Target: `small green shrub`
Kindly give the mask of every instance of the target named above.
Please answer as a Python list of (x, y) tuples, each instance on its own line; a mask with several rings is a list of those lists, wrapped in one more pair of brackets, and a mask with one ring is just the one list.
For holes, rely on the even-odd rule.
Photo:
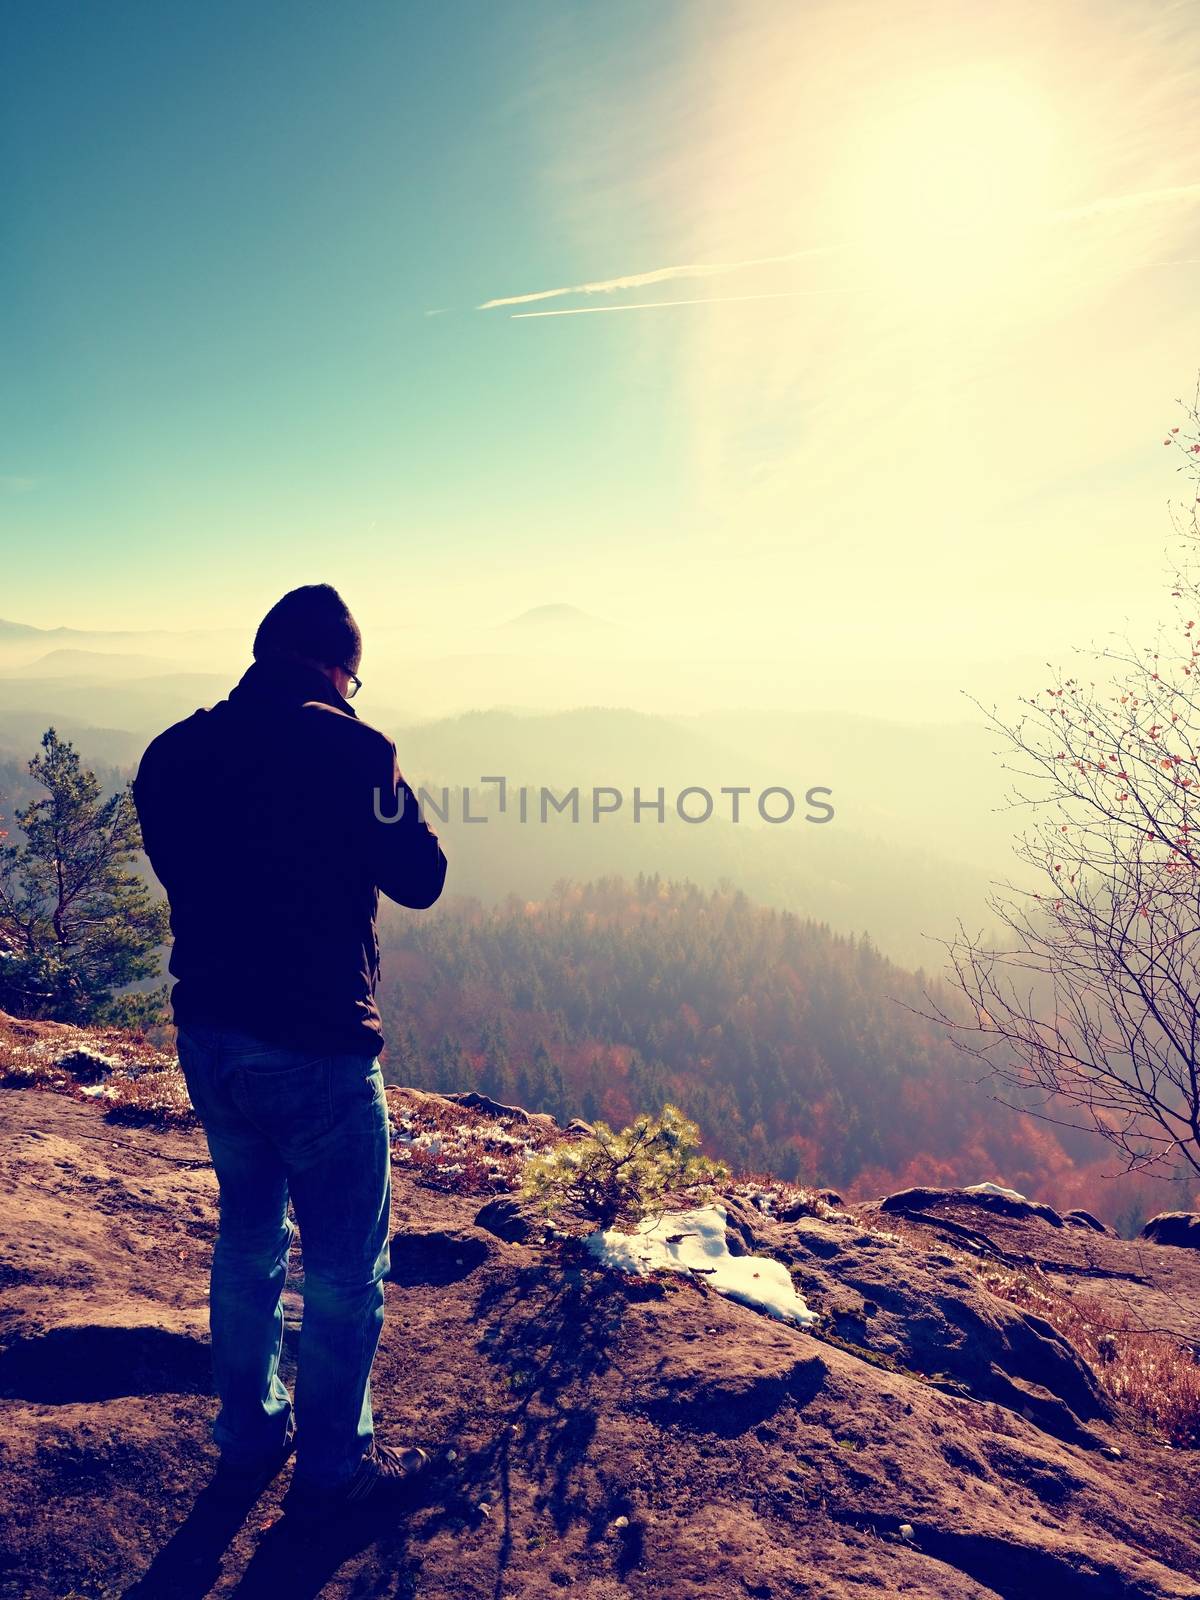
[(667, 1103), (657, 1119), (644, 1114), (618, 1134), (601, 1121), (593, 1124), (593, 1136), (562, 1142), (530, 1158), (525, 1167), (523, 1193), (541, 1203), (549, 1215), (632, 1232), (674, 1192), (696, 1190), (728, 1175), (728, 1168), (700, 1154), (700, 1131), (678, 1108)]

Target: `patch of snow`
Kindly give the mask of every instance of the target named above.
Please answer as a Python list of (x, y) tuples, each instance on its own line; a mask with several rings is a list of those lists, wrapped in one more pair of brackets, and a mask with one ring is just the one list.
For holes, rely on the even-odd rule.
[(117, 1098), (117, 1091), (113, 1086), (102, 1084), (83, 1085), (79, 1086), (79, 1092), (87, 1096)]
[(414, 1147), (426, 1150), (431, 1155), (436, 1155), (441, 1152), (444, 1142), (444, 1136), (438, 1133), (423, 1132), (408, 1140)]
[(602, 1265), (639, 1276), (658, 1270), (668, 1270), (703, 1277), (709, 1287), (757, 1310), (799, 1326), (808, 1326), (819, 1320), (799, 1295), (784, 1264), (769, 1258), (731, 1255), (726, 1244), (726, 1210), (717, 1204), (682, 1212), (670, 1212), (642, 1223), (634, 1234), (624, 1234), (612, 1229), (598, 1231), (587, 1238), (587, 1249)]
[(78, 1059), (89, 1065), (95, 1065), (110, 1071), (121, 1070), (125, 1064), (118, 1058), (91, 1048), (78, 1047), (61, 1052), (55, 1061), (55, 1065), (64, 1066), (74, 1059)]
[(469, 1136), (484, 1143), (504, 1146), (529, 1152), (534, 1149), (532, 1142), (499, 1128), (469, 1129)]
[(1026, 1201), (1027, 1197), (1012, 1189), (989, 1182), (983, 1182), (965, 1188), (963, 1192), (970, 1194), (987, 1194), (1001, 1196), (1016, 1201)]
[(755, 1185), (742, 1185), (734, 1192), (743, 1197), (761, 1213), (769, 1217), (773, 1215), (773, 1208), (776, 1197), (772, 1191)]

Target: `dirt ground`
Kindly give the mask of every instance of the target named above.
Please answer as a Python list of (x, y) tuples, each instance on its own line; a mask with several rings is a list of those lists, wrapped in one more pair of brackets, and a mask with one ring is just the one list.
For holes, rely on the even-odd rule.
[[(901, 1596), (999, 1600), (1200, 1597), (1200, 1463), (1195, 1450), (1171, 1449), (1125, 1412), (1053, 1326), (982, 1290), (962, 1255), (964, 1229), (999, 1251), (1184, 1331), (1200, 1329), (1200, 1254), (989, 1211), (952, 1196), (904, 1220), (870, 1205), (781, 1221), (730, 1195), (732, 1244), (783, 1259), (821, 1322), (809, 1335), (680, 1277), (641, 1281), (564, 1263), (555, 1247), (507, 1240), (477, 1221), (484, 1200), (428, 1187), (415, 1170), (397, 1166), (387, 1320), (374, 1380), (379, 1436), (457, 1451), (408, 1509), (315, 1534), (279, 1514), (287, 1471), (252, 1505), (225, 1508), (206, 1489), (214, 1463), (205, 1283), (215, 1223), (215, 1184), (199, 1133), (109, 1122), (102, 1099), (5, 1087), (0, 1107), (0, 1595), (31, 1600), (123, 1596), (539, 1600), (567, 1589), (588, 1600)], [(301, 1312), (302, 1262), (288, 1291), (288, 1376)], [(389, 1090), (397, 1119), (411, 1103)]]

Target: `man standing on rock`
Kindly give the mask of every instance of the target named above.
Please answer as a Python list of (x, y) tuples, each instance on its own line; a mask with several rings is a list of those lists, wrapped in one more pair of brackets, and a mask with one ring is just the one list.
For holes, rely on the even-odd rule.
[[(290, 591), (266, 614), (253, 643), (254, 662), (226, 700), (167, 729), (146, 750), (133, 788), (146, 850), (170, 901), (174, 946), (170, 964), (180, 1063), (207, 1138), (220, 1189), (220, 1226), (212, 1264), (211, 1317), (221, 1484), (234, 1493), (253, 1493), (277, 1473), (296, 1440), (297, 1460), (287, 1505), (307, 1512), (353, 1504), (410, 1479), (428, 1463), (424, 1451), (375, 1442), (369, 1378), (383, 1323), (383, 1279), (389, 1264), (390, 1171), (388, 1117), (378, 1057), (384, 1039), (374, 995), (380, 963), (375, 921), (379, 892), (410, 908), (429, 908), (444, 888), (446, 859), (398, 769), (392, 740), (358, 720), (349, 702), (360, 686), (361, 633), (340, 595), (326, 584)], [(293, 1228), (288, 1216), (289, 1195), (301, 1233), (305, 1279), (295, 1407), (278, 1373), (284, 1323), (282, 1298)]]

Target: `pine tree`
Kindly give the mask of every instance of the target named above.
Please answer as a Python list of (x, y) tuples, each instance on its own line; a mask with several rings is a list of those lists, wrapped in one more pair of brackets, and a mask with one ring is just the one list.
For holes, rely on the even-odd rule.
[(40, 753), (29, 762), (29, 774), (48, 792), (14, 814), (26, 842), (0, 844), (0, 1007), (21, 1016), (136, 1026), (153, 1021), (161, 1014), (166, 989), (125, 995), (117, 992), (156, 976), (169, 919), (165, 902), (157, 901), (131, 867), (142, 844), (130, 788), (105, 798), (95, 774), (83, 768), (77, 752), (51, 728), (42, 738)]
[(701, 1199), (710, 1183), (728, 1177), (728, 1168), (701, 1155), (699, 1129), (674, 1106), (667, 1103), (657, 1119), (645, 1114), (619, 1133), (598, 1121), (591, 1137), (554, 1146), (532, 1157), (525, 1167), (524, 1193), (542, 1202), (548, 1213), (630, 1232), (671, 1195), (692, 1191), (691, 1199)]

